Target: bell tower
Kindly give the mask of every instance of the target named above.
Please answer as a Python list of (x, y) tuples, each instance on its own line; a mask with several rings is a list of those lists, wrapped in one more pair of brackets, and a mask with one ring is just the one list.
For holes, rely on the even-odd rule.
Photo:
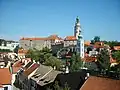
[(77, 16), (74, 28), (74, 35), (76, 38), (77, 40), (78, 38), (78, 37), (81, 33), (81, 27), (80, 22), (78, 16)]
[(77, 52), (79, 52), (81, 58), (84, 58), (84, 40), (82, 35), (81, 34), (81, 27), (80, 22), (78, 16), (77, 16), (74, 29), (74, 36), (76, 37), (77, 41), (76, 49), (77, 47)]

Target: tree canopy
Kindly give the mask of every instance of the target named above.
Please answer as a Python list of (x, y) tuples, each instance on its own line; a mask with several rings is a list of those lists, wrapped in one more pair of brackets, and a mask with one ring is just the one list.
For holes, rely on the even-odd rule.
[(112, 53), (112, 57), (118, 62), (116, 63), (120, 63), (120, 51), (116, 51)]
[(101, 50), (99, 55), (98, 56), (97, 60), (99, 61), (97, 61), (99, 64), (99, 68), (102, 70), (108, 70), (110, 65), (110, 58), (109, 53), (106, 49), (102, 49), (104, 50)]
[(80, 70), (83, 64), (83, 63), (78, 53), (77, 54), (73, 54), (70, 60), (70, 70), (71, 72), (78, 71)]
[(96, 42), (100, 42), (100, 36), (95, 36), (93, 40), (91, 40), (91, 44), (94, 44)]
[(94, 38), (94, 42), (100, 42), (100, 36), (95, 36)]
[(103, 41), (103, 42), (111, 47), (116, 46), (120, 46), (120, 42), (116, 41)]
[(26, 57), (32, 58), (30, 59), (37, 61), (35, 62), (39, 62), (48, 66), (56, 67), (57, 70), (60, 69), (61, 65), (62, 65), (62, 61), (58, 59), (52, 55), (50, 49), (46, 48), (41, 49), (43, 50), (31, 49), (30, 49), (26, 55)]

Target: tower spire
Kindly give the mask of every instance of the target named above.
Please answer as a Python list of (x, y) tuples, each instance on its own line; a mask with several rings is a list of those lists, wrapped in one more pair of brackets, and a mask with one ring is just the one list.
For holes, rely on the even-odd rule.
[(76, 38), (77, 39), (78, 39), (78, 35), (79, 36), (81, 32), (81, 28), (79, 18), (77, 15), (76, 20), (74, 30), (74, 35)]
[(74, 30), (74, 36), (76, 37), (77, 41), (77, 46), (76, 44), (77, 52), (81, 53), (80, 54), (80, 57), (83, 58), (84, 58), (84, 40), (81, 34), (81, 27), (78, 15), (76, 18), (76, 20)]
[(76, 22), (77, 23), (79, 23), (79, 17), (77, 15)]

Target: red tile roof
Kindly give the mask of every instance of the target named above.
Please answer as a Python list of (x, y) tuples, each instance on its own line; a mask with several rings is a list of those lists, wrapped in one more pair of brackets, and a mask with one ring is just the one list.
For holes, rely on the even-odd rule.
[(0, 84), (2, 85), (11, 84), (11, 75), (9, 71), (9, 68), (0, 68)]
[(46, 40), (46, 38), (24, 38), (24, 37), (19, 40)]
[(94, 47), (95, 48), (104, 48), (105, 47), (103, 42), (97, 42), (93, 45)]
[(19, 49), (18, 52), (19, 54), (22, 53), (26, 54), (28, 51), (29, 50)]
[(103, 46), (104, 44), (104, 42), (95, 42), (95, 45), (99, 45)]
[(0, 88), (3, 88), (3, 85), (0, 84)]
[(90, 41), (85, 41), (84, 44), (86, 46), (90, 46), (91, 41), (90, 43)]
[(107, 78), (100, 77), (90, 76), (88, 79), (83, 85), (80, 90), (120, 90), (120, 80), (115, 80)]
[(56, 39), (60, 40), (64, 40), (61, 38), (57, 36), (59, 35), (50, 35), (49, 37), (39, 38), (34, 37), (36, 38), (24, 38), (24, 37), (19, 40), (54, 40)]
[(113, 46), (114, 50), (120, 50), (120, 46), (114, 46), (114, 48)]
[(21, 60), (18, 61), (13, 64), (13, 67), (22, 67), (24, 63), (23, 64)]
[(104, 48), (104, 46), (96, 45), (94, 45), (94, 48)]
[(47, 38), (50, 40), (56, 40), (54, 39), (60, 40), (64, 40), (60, 37), (57, 36), (59, 35), (51, 35)]
[(72, 40), (77, 40), (75, 36), (66, 36), (65, 40), (74, 41)]
[(37, 63), (34, 64), (29, 68), (23, 72), (23, 75), (27, 76), (31, 74), (33, 71), (39, 67), (39, 64), (35, 64)]
[(13, 73), (17, 73), (17, 71), (22, 67), (13, 67)]
[(94, 57), (88, 56), (84, 58), (84, 61), (89, 62), (93, 62), (97, 60), (97, 57)]

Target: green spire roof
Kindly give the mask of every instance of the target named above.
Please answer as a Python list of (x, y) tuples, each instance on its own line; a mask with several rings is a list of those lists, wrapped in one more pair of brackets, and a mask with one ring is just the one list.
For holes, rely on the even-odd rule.
[(77, 15), (76, 22), (77, 23), (79, 23), (79, 17)]

